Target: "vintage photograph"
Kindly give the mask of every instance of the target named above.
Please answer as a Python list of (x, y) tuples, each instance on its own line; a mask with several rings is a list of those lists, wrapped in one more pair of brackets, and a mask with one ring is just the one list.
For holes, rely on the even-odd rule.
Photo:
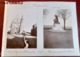
[(73, 41), (72, 28), (72, 22), (71, 15), (71, 11), (68, 9), (62, 8), (64, 9), (60, 8), (62, 9), (56, 8), (51, 8), (49, 9), (43, 9), (43, 13), (44, 17), (43, 15), (44, 25), (44, 48), (73, 48)]
[(5, 4), (4, 19), (2, 40), (2, 54), (0, 54), (4, 57), (8, 57), (10, 56), (12, 57), (17, 56), (15, 57), (22, 56), (20, 57), (29, 56), (74, 56), (79, 55), (78, 38), (78, 29), (77, 24), (76, 7), (76, 3), (74, 2), (46, 2), (48, 1), (44, 2), (31, 2), (27, 1), (26, 3), (26, 1), (21, 4)]
[(7, 12), (8, 10), (7, 15), (7, 19), (6, 17), (7, 21), (7, 25), (6, 23), (7, 29), (7, 37), (6, 40), (7, 38), (6, 48), (10, 48), (8, 49), (13, 48), (37, 48), (37, 26), (36, 13), (35, 14), (36, 10), (34, 9), (25, 7), (21, 5), (17, 6), (19, 5), (10, 5), (9, 7), (8, 5), (8, 9)]

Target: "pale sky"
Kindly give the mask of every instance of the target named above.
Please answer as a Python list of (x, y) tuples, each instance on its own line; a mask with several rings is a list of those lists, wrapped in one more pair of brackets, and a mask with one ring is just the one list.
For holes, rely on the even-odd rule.
[(30, 7), (22, 5), (8, 5), (7, 9), (8, 8), (6, 11), (7, 11), (7, 25), (8, 29), (6, 30), (10, 30), (10, 26), (13, 19), (17, 19), (22, 17), (23, 15), (23, 20), (22, 27), (21, 31), (25, 30), (26, 32), (30, 32), (32, 28), (32, 24), (33, 25), (37, 23), (37, 21), (36, 14), (37, 16), (36, 12), (37, 12), (35, 8), (33, 7), (30, 8)]

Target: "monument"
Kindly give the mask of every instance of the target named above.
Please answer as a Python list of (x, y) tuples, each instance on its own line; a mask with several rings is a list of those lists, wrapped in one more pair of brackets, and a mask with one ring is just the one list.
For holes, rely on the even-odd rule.
[(55, 19), (53, 21), (53, 25), (51, 30), (54, 32), (63, 32), (66, 31), (62, 28), (58, 19), (58, 17), (59, 16), (55, 15)]

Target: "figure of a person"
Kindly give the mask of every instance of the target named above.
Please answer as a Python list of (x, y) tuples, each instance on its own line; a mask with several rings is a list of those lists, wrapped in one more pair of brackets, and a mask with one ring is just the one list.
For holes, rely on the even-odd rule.
[(55, 28), (55, 24), (60, 24), (59, 19), (58, 21), (58, 17), (59, 16), (55, 15), (55, 19), (53, 21), (55, 22), (53, 24)]

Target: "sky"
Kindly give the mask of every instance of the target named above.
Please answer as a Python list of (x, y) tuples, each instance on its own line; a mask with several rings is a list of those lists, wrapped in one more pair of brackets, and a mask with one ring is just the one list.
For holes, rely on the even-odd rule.
[(37, 12), (35, 8), (34, 7), (30, 7), (22, 5), (16, 5), (12, 4), (14, 5), (8, 5), (6, 12), (7, 12), (7, 28), (8, 26), (7, 30), (10, 30), (10, 26), (13, 20), (14, 19), (18, 19), (22, 18), (23, 15), (23, 21), (21, 29), (22, 32), (23, 30), (27, 32), (31, 32), (32, 26), (37, 23), (37, 21), (36, 14), (37, 16), (36, 12)]

